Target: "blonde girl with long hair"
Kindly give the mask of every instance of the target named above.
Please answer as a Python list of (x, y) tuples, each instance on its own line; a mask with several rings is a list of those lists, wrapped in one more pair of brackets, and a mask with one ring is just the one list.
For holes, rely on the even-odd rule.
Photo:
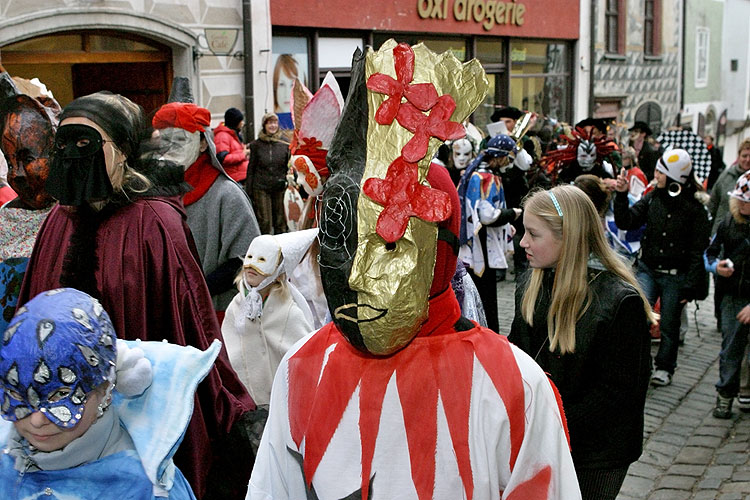
[(530, 194), (524, 202), (524, 224), (526, 231), (520, 245), (526, 252), (531, 270), (521, 277), (516, 292), (516, 310), (509, 338), (538, 362), (559, 388), (568, 422), (573, 457), (584, 499), (615, 499), (626, 475), (629, 464), (638, 459), (642, 451), (643, 411), (651, 364), (649, 327), (653, 313), (632, 272), (607, 243), (597, 211), (588, 196), (576, 186), (564, 185)]

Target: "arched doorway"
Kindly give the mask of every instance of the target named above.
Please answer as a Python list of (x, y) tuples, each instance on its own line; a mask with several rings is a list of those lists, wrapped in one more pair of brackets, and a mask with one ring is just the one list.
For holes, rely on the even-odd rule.
[(648, 124), (652, 131), (654, 136), (655, 137), (659, 135), (661, 131), (663, 123), (662, 122), (662, 114), (661, 107), (656, 103), (652, 102), (648, 102), (641, 105), (637, 110), (635, 114), (634, 121), (642, 121)]
[(36, 77), (52, 91), (60, 104), (64, 106), (74, 98), (101, 90), (106, 90), (123, 95), (141, 105), (148, 114), (167, 101), (172, 75), (172, 50), (167, 46), (141, 36), (109, 30), (88, 30), (45, 35), (10, 44), (0, 48), (2, 66), (12, 75), (27, 78)]

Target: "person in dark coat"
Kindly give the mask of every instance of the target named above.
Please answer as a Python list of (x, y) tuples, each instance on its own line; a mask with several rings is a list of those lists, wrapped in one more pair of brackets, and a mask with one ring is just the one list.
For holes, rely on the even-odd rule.
[(509, 340), (529, 354), (548, 374), (559, 390), (568, 424), (573, 459), (583, 500), (614, 500), (626, 476), (629, 465), (638, 459), (642, 450), (645, 400), (651, 361), (650, 352), (649, 322), (653, 320), (651, 309), (631, 270), (608, 245), (598, 213), (588, 196), (576, 186), (562, 185), (547, 191), (538, 191), (525, 200), (523, 217), (526, 233), (521, 243), (527, 254), (531, 270), (523, 275), (516, 290), (516, 307)]
[(712, 415), (717, 418), (726, 419), (731, 417), (733, 400), (739, 394), (741, 366), (746, 355), (750, 320), (750, 223), (750, 173), (745, 173), (738, 180), (734, 190), (730, 193), (729, 212), (719, 224), (717, 232), (705, 253), (705, 268), (716, 275), (717, 284), (723, 291), (721, 305), (721, 319), (722, 344), (720, 356), (719, 380), (716, 385), (717, 393), (716, 405)]
[(709, 243), (710, 227), (706, 209), (696, 197), (696, 193), (702, 189), (693, 176), (690, 156), (685, 150), (676, 149), (666, 152), (658, 162), (655, 173), (657, 187), (633, 205), (629, 207), (628, 194), (628, 180), (623, 169), (617, 179), (614, 206), (615, 223), (619, 229), (630, 230), (646, 225), (641, 241), (641, 254), (637, 263), (637, 278), (652, 305), (661, 298), (661, 339), (651, 383), (656, 386), (670, 385), (677, 362), (681, 313), (687, 302), (702, 298), (698, 296), (698, 291), (707, 287), (705, 270), (703, 264), (703, 253)]
[(289, 143), (283, 140), (279, 126), (279, 120), (276, 114), (268, 113), (262, 117), (262, 130), (257, 139), (249, 144), (250, 156), (245, 184), (246, 190), (251, 197), (260, 229), (262, 234), (279, 234), (287, 231), (287, 226), (283, 203), (287, 183), (286, 176), (289, 169), (288, 165), (290, 158)]

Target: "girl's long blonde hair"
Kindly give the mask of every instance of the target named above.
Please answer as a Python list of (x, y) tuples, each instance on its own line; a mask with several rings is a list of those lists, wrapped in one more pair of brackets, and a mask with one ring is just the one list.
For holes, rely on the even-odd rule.
[[(555, 267), (555, 274), (547, 320), (547, 326), (550, 352), (558, 348), (562, 354), (576, 351), (576, 323), (584, 314), (591, 302), (587, 265), (590, 255), (596, 256), (604, 267), (637, 290), (643, 302), (643, 306), (649, 321), (654, 322), (653, 312), (630, 268), (610, 247), (607, 243), (599, 217), (591, 201), (581, 189), (571, 185), (561, 185), (546, 191), (535, 191), (524, 200), (524, 211), (541, 219), (562, 243), (561, 252)], [(522, 298), (521, 311), (523, 318), (532, 327), (534, 312), (542, 283), (544, 269), (533, 269), (528, 286)], [(559, 215), (550, 194), (554, 194), (563, 215)]]

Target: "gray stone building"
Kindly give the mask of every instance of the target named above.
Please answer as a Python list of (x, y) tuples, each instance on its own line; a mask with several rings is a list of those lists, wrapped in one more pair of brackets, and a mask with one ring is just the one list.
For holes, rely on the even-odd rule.
[(590, 24), (592, 43), (590, 48), (591, 70), (589, 109), (591, 116), (615, 120), (617, 125), (616, 132), (624, 140), (627, 135), (626, 129), (637, 120), (648, 122), (655, 133), (675, 124), (679, 116), (681, 90), (682, 0), (594, 0), (592, 19)]
[[(228, 106), (244, 110), (248, 122), (258, 122), (263, 113), (272, 106), (268, 56), (271, 46), (270, 9), (268, 0), (254, 0), (244, 3), (237, 0), (3, 0), (0, 4), (0, 63), (11, 75), (28, 78), (37, 77), (48, 86), (63, 107), (75, 97), (106, 88), (129, 97), (149, 111), (166, 101), (173, 76), (185, 76), (192, 80), (196, 103), (211, 110), (214, 125), (218, 124)], [(245, 79), (245, 73), (254, 76), (249, 80)]]

